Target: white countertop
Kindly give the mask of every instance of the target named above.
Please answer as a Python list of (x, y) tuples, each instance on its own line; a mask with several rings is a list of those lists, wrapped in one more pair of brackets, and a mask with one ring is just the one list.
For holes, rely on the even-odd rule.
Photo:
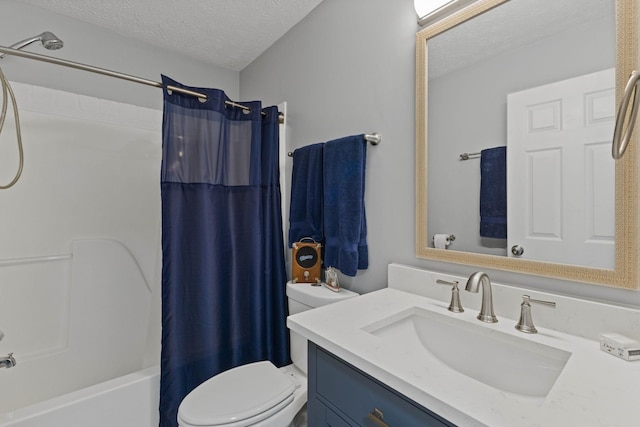
[[(429, 409), (461, 427), (472, 426), (508, 427), (527, 426), (625, 426), (640, 425), (640, 413), (637, 409), (640, 399), (640, 361), (628, 362), (599, 350), (599, 342), (538, 326), (538, 334), (529, 335), (516, 331), (514, 327), (517, 320), (503, 317), (497, 312), (499, 323), (490, 324), (476, 320), (477, 310), (465, 308), (465, 313), (452, 313), (447, 310), (448, 303), (396, 289), (387, 288), (355, 298), (290, 316), (287, 322), (289, 328)], [(367, 326), (412, 307), (419, 307), (498, 331), (564, 350), (572, 354), (562, 372), (546, 397), (537, 400), (503, 392), (459, 373), (428, 365), (416, 350), (398, 343), (393, 345), (362, 329)]]

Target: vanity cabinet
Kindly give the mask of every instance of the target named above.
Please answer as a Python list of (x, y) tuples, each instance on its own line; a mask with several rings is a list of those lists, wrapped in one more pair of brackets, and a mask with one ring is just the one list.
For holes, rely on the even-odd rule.
[(318, 346), (309, 341), (308, 362), (308, 427), (351, 427), (356, 426), (379, 427), (389, 426), (394, 427), (405, 427), (456, 426), (442, 418)]

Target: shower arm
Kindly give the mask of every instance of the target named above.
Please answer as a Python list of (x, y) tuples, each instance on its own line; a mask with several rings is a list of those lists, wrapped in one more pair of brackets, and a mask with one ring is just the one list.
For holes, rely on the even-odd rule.
[(21, 49), (27, 46), (28, 45), (40, 40), (42, 38), (39, 34), (38, 36), (34, 36), (29, 38), (27, 38), (14, 44), (10, 46), (10, 48), (17, 49)]
[[(61, 48), (64, 46), (64, 42), (56, 36), (56, 35), (49, 31), (45, 31), (37, 35), (27, 38), (14, 44), (8, 47), (14, 49), (19, 50), (37, 41), (40, 41), (45, 49), (52, 50), (56, 50)], [(4, 58), (5, 54), (1, 54), (0, 59)]]
[[(41, 40), (41, 35), (37, 35), (39, 36), (34, 36), (23, 40), (16, 43), (8, 47), (11, 49), (19, 50), (37, 41)], [(1, 55), (0, 53), (0, 59), (4, 58), (7, 54), (6, 53), (2, 53)]]

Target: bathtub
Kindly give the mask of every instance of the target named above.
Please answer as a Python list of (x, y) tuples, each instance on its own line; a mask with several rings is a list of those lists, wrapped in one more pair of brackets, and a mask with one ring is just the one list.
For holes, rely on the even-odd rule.
[[(160, 367), (152, 367), (54, 398), (4, 414), (0, 414), (0, 427), (147, 427), (157, 427), (159, 420), (158, 412)], [(9, 389), (2, 393), (11, 393)]]

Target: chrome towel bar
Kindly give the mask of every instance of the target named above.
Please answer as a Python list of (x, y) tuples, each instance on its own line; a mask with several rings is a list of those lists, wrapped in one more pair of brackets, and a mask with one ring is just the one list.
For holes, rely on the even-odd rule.
[[(381, 141), (381, 136), (379, 133), (375, 132), (371, 134), (365, 134), (364, 137), (365, 140), (371, 143), (371, 145), (378, 145)], [(293, 157), (293, 152), (288, 152), (288, 157)]]
[(463, 153), (459, 155), (461, 161), (462, 160), (467, 160), (473, 157), (474, 158), (480, 156), (481, 154), (480, 152), (476, 152), (474, 153)]

